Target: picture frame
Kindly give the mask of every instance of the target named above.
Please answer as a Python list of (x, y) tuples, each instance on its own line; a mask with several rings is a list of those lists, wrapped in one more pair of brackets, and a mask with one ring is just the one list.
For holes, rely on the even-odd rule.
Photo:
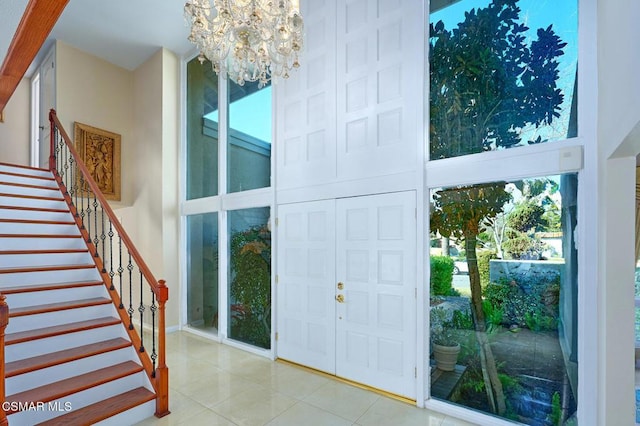
[(94, 127), (83, 123), (74, 122), (74, 144), (80, 157), (85, 164), (90, 174), (95, 181), (107, 200), (121, 201), (121, 135), (116, 133)]

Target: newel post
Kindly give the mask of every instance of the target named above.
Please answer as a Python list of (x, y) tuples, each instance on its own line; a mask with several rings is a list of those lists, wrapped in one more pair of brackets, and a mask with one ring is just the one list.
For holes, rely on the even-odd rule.
[[(4, 354), (5, 348), (5, 331), (9, 318), (9, 309), (6, 300), (6, 296), (0, 294), (0, 349), (2, 356), (0, 359), (0, 404), (4, 403), (6, 399), (5, 390), (5, 358)], [(8, 425), (7, 416), (1, 404), (0, 406), (0, 426), (4, 426)]]
[(50, 129), (50, 146), (49, 167), (50, 171), (54, 171), (56, 167), (55, 150), (55, 125), (53, 117), (55, 116), (55, 110), (51, 109), (49, 113)]
[(159, 280), (158, 285), (159, 290), (156, 296), (158, 300), (159, 323), (158, 332), (158, 365), (155, 372), (157, 395), (155, 417), (162, 417), (169, 414), (169, 381), (168, 368), (166, 364), (166, 338), (165, 331), (166, 327), (165, 320), (165, 304), (168, 299), (168, 288), (164, 280)]

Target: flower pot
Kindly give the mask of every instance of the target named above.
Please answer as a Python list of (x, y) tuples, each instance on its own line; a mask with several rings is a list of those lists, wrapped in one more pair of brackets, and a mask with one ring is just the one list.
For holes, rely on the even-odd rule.
[(433, 349), (434, 358), (436, 362), (436, 368), (437, 368), (443, 371), (454, 371), (457, 360), (457, 358), (461, 348), (459, 344), (457, 344), (454, 346), (445, 346), (434, 344)]

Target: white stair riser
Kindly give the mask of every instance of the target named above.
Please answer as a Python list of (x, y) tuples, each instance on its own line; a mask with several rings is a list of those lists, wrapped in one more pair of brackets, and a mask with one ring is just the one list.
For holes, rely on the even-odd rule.
[(89, 264), (93, 262), (93, 257), (88, 252), (70, 253), (53, 253), (13, 254), (0, 254), (0, 268), (18, 268), (27, 267), (50, 266)]
[[(14, 317), (10, 317), (9, 324), (6, 329), (6, 333), (14, 333), (70, 323), (90, 320), (95, 318), (110, 317), (108, 316), (116, 317), (117, 313), (113, 302), (108, 304), (92, 306), (74, 309), (50, 312), (39, 314)], [(45, 300), (34, 300), (31, 304), (44, 303), (50, 303)]]
[(35, 235), (80, 235), (80, 231), (75, 223), (69, 224), (53, 224), (31, 223), (2, 222), (0, 225), (0, 234), (15, 234), (20, 235), (24, 234)]
[(86, 299), (100, 297), (108, 298), (109, 296), (104, 284), (90, 286), (53, 290), (8, 294), (6, 301), (10, 309), (31, 306), (37, 303), (56, 303), (82, 299)]
[(126, 338), (126, 333), (122, 324), (114, 324), (116, 325), (95, 328), (88, 330), (56, 336), (15, 344), (5, 346), (5, 359), (7, 363), (37, 356), (54, 351), (60, 351), (76, 347), (121, 337)]
[(74, 220), (73, 215), (69, 212), (59, 212), (39, 211), (16, 209), (4, 209), (0, 208), (0, 217), (4, 219), (38, 220), (43, 221), (61, 221), (70, 222)]
[(148, 402), (100, 422), (97, 423), (93, 426), (120, 426), (129, 424), (132, 425), (154, 416), (155, 412), (156, 403), (155, 399)]
[(72, 282), (100, 280), (100, 275), (96, 268), (92, 268), (69, 270), (30, 272), (8, 273), (0, 274), (0, 292), (3, 286), (18, 286), (42, 284)]
[(133, 361), (140, 364), (139, 359), (132, 346), (104, 353), (35, 371), (12, 377), (6, 379), (6, 394), (11, 395), (48, 384), (52, 383), (96, 370), (98, 366), (102, 368), (128, 361)]
[(0, 196), (0, 205), (14, 206), (23, 207), (28, 207), (48, 209), (68, 209), (68, 206), (64, 200), (52, 200), (32, 199), (20, 197)]
[[(0, 193), (10, 194), (31, 195), (29, 196), (48, 197), (61, 198), (62, 196), (61, 192), (57, 186), (54, 188), (38, 188), (19, 186), (18, 185), (4, 184), (0, 183)], [(3, 181), (2, 176), (0, 176), (0, 181)], [(31, 181), (29, 184), (33, 184)]]
[(53, 176), (51, 172), (47, 170), (25, 168), (21, 167), (17, 167), (9, 165), (0, 165), (0, 171), (5, 172), (14, 173), (32, 176), (39, 176), (51, 178)]
[[(78, 393), (72, 394), (58, 400), (57, 407), (65, 407), (65, 403), (73, 409), (79, 409), (136, 388), (145, 385), (144, 371), (133, 375), (128, 376), (93, 387)], [(9, 424), (14, 425), (33, 425), (67, 413), (64, 411), (59, 412), (46, 410), (39, 411), (33, 410), (34, 411), (19, 412), (9, 416)]]
[(59, 187), (56, 181), (54, 180), (43, 179), (32, 177), (17, 176), (9, 174), (0, 173), (0, 182), (6, 182), (23, 184), (41, 186), (50, 188), (54, 188), (58, 189)]
[(86, 243), (82, 237), (64, 238), (52, 238), (16, 237), (0, 237), (0, 246), (4, 250), (43, 250), (86, 249), (87, 247)]

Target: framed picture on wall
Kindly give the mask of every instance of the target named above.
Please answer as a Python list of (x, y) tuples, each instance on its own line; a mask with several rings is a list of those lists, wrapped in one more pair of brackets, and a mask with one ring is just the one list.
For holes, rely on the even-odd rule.
[(75, 146), (81, 158), (84, 162), (90, 174), (96, 182), (107, 200), (121, 201), (121, 135), (81, 123), (75, 122), (74, 127)]

